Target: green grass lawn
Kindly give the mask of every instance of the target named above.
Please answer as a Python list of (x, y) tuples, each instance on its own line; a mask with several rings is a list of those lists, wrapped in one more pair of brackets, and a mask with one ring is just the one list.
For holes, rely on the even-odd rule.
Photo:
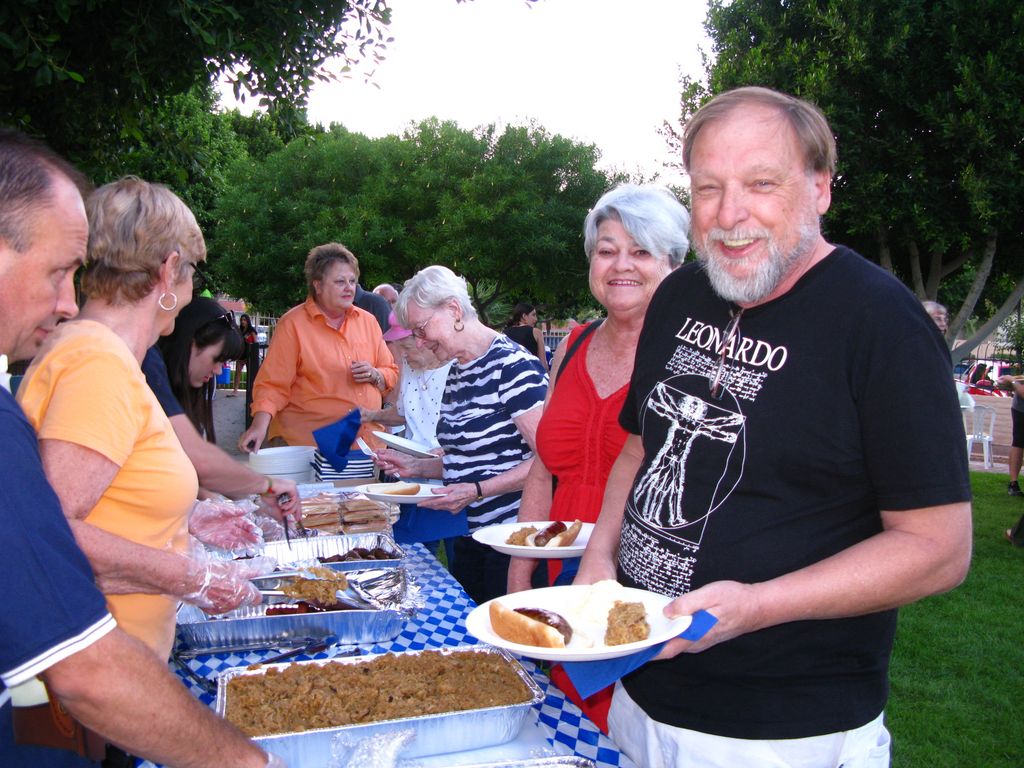
[(1003, 538), (1003, 531), (1015, 523), (1024, 511), (1024, 499), (1006, 495), (1006, 477), (998, 474), (972, 473), (974, 524), (974, 551), (971, 569), (965, 583), (951, 593), (929, 598), (901, 610), (891, 669), (891, 690), (886, 723), (893, 736), (893, 768), (1019, 768), (1024, 765), (1024, 548), (1014, 548)]

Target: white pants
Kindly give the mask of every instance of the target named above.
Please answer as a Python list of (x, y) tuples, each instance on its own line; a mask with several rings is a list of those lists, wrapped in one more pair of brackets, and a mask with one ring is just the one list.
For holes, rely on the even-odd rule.
[(664, 724), (651, 719), (631, 698), (620, 683), (616, 683), (609, 715), (609, 735), (622, 752), (644, 768), (889, 768), (890, 736), (883, 723), (884, 713), (865, 725), (849, 731), (804, 738), (773, 740), (750, 740), (716, 736)]

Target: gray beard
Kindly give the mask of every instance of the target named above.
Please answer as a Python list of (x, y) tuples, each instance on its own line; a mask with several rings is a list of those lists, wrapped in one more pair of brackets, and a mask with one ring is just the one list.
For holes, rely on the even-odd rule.
[(773, 238), (768, 240), (769, 258), (750, 276), (739, 278), (732, 275), (721, 261), (712, 256), (707, 244), (713, 233), (701, 241), (694, 240), (694, 248), (713, 289), (720, 297), (735, 304), (748, 305), (756, 304), (769, 296), (790, 273), (794, 266), (806, 258), (812, 252), (820, 230), (816, 221), (799, 226), (799, 240), (788, 253), (783, 252)]

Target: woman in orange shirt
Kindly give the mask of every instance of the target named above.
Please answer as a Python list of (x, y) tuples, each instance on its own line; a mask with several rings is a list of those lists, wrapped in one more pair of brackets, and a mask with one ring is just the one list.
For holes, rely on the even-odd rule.
[[(383, 395), (397, 384), (398, 370), (374, 316), (353, 305), (360, 271), (356, 257), (340, 243), (329, 243), (312, 248), (304, 265), (310, 295), (303, 304), (290, 309), (279, 321), (254, 384), (251, 426), (239, 437), (238, 448), (244, 452), (257, 452), (262, 444), (315, 445), (313, 431), (334, 422), (355, 409), (380, 410)], [(377, 448), (381, 444), (370, 432), (383, 428), (378, 423), (368, 422), (361, 425), (360, 436)]]

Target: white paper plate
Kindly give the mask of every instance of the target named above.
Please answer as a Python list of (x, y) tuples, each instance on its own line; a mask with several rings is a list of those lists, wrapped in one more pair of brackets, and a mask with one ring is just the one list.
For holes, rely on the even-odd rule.
[(522, 656), (558, 662), (567, 661), (589, 661), (618, 658), (674, 638), (689, 626), (692, 617), (686, 616), (670, 620), (663, 615), (662, 610), (673, 598), (639, 589), (623, 588), (622, 600), (644, 603), (651, 630), (648, 640), (613, 646), (603, 645), (605, 625), (589, 623), (573, 614), (590, 594), (590, 587), (584, 584), (537, 589), (509, 594), (495, 599), (512, 609), (526, 607), (540, 608), (554, 611), (562, 615), (574, 629), (574, 636), (566, 648), (545, 648), (513, 643), (498, 636), (492, 629), (489, 614), (490, 600), (472, 610), (466, 620), (467, 631), (480, 640)]
[(414, 504), (437, 496), (430, 489), (436, 487), (444, 487), (439, 483), (431, 483), (421, 482), (420, 485), (420, 492), (414, 495), (409, 495), (378, 493), (368, 491), (367, 488), (372, 485), (379, 485), (379, 483), (373, 483), (356, 486), (351, 490), (363, 494), (368, 498), (375, 501), (399, 504)]
[(429, 446), (423, 445), (396, 435), (381, 431), (372, 431), (374, 435), (391, 448), (410, 455), (421, 458), (435, 458), (435, 454), (431, 453)]
[(474, 531), (471, 537), (478, 542), (491, 547), (501, 553), (513, 556), (541, 559), (562, 559), (582, 556), (594, 528), (593, 523), (583, 523), (581, 531), (572, 545), (561, 547), (542, 547), (511, 545), (506, 543), (509, 536), (523, 527), (533, 526), (539, 531), (550, 524), (550, 520), (537, 522), (524, 522), (504, 523), (487, 526)]

